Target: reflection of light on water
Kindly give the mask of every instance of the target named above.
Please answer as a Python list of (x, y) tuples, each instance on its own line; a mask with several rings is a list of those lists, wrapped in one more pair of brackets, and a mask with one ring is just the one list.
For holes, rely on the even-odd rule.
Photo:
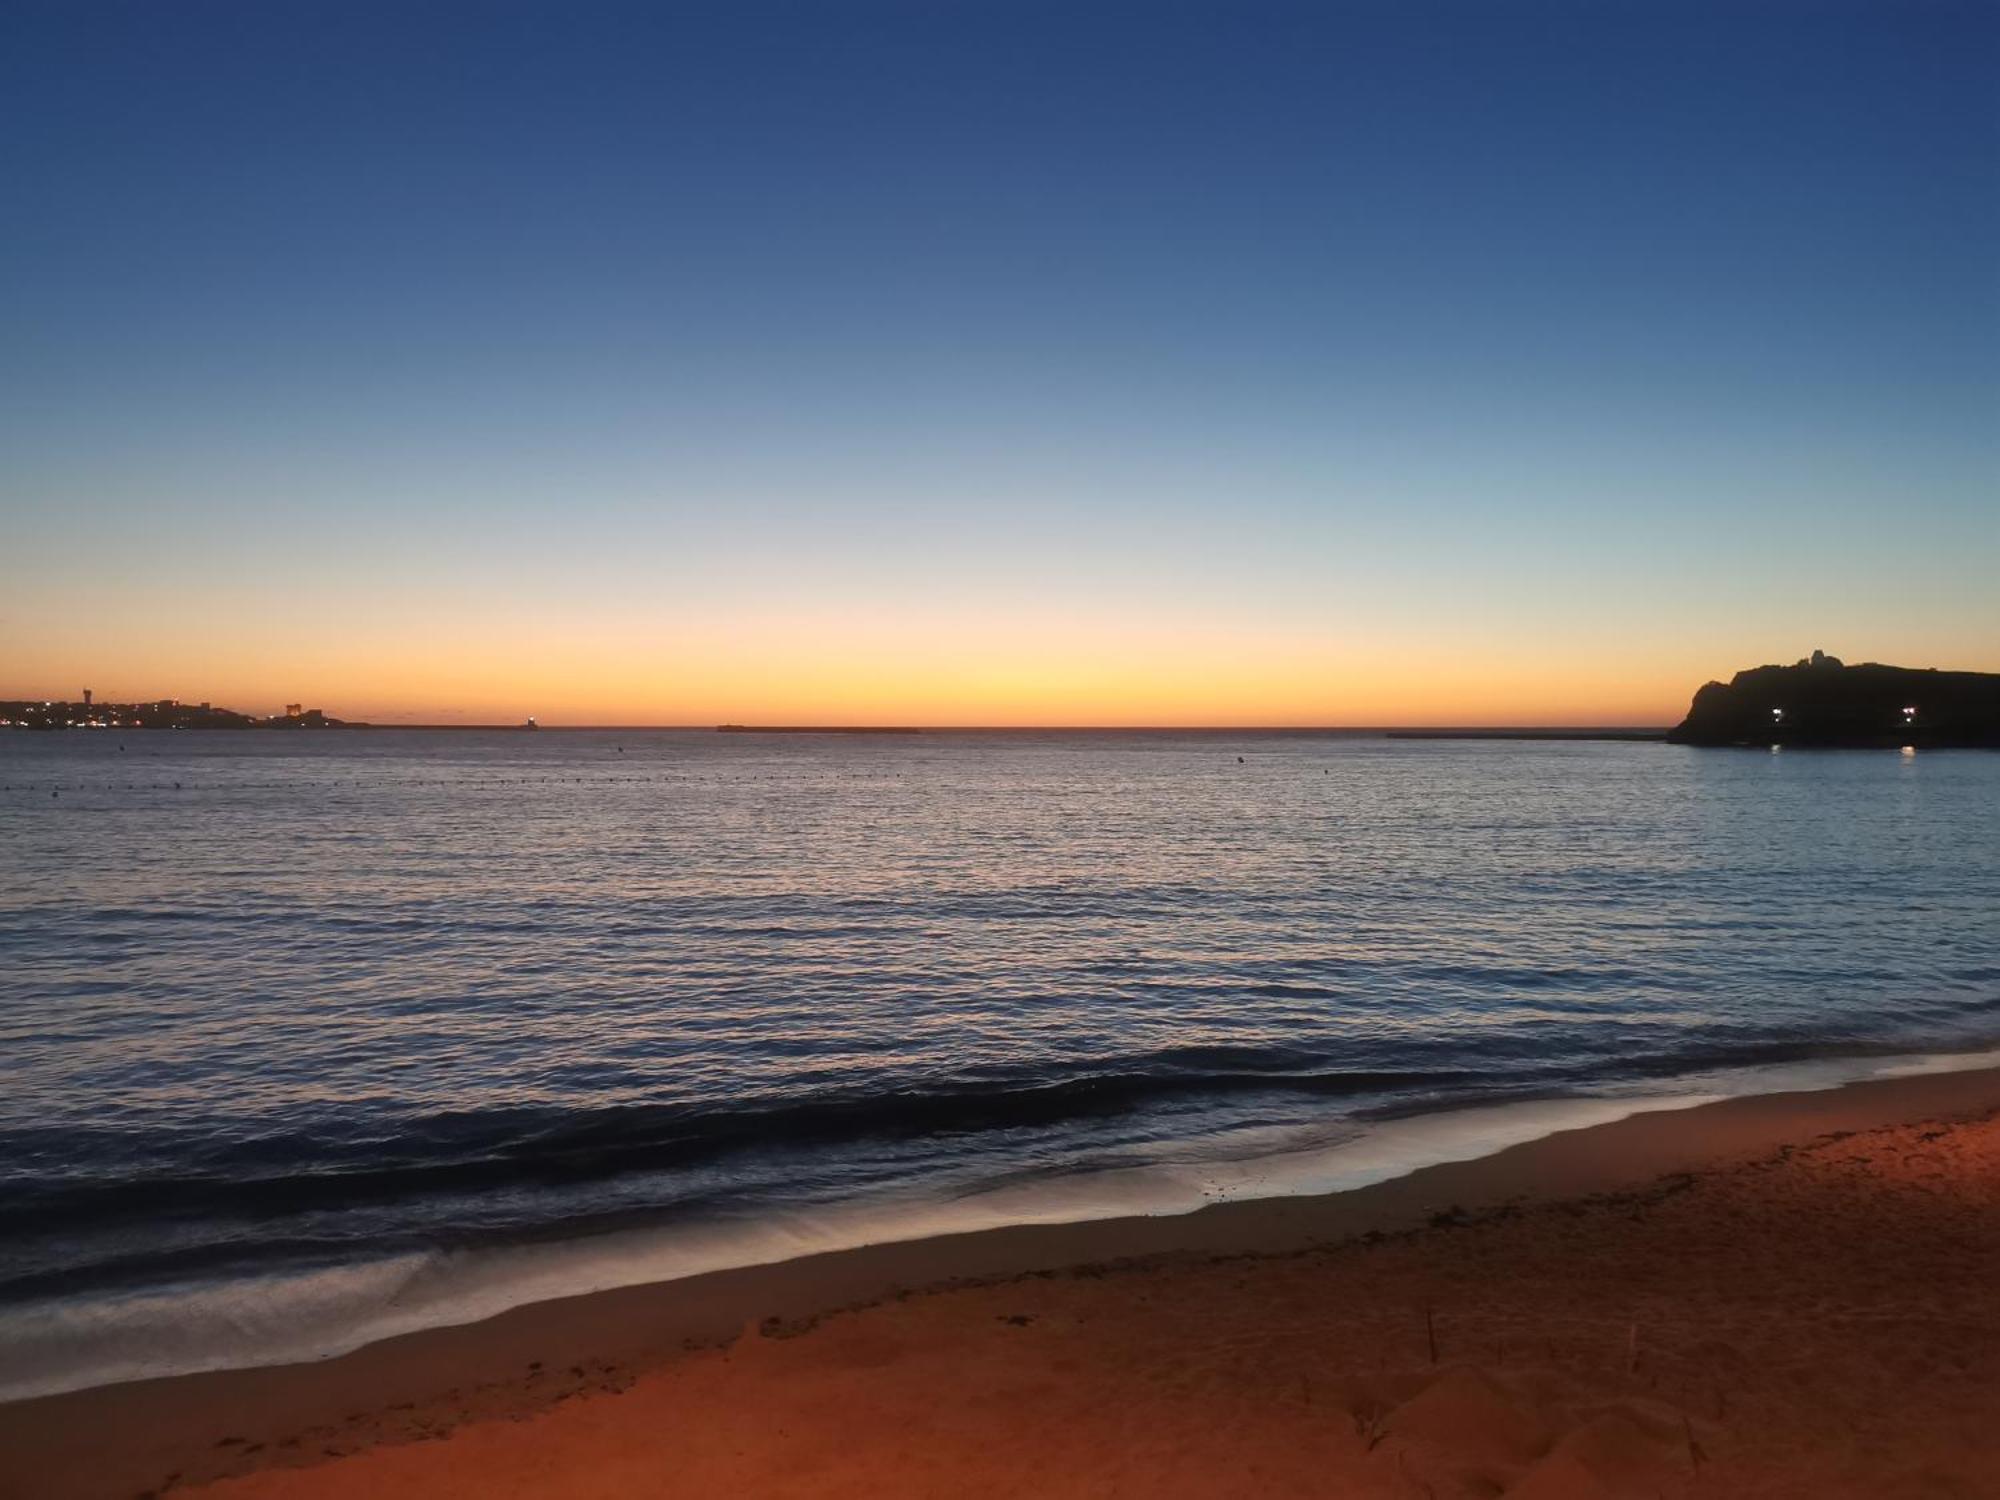
[[(1527, 1115), (1348, 1125), (1351, 1108), (1566, 1079), (1584, 1087), (1651, 1058), (1982, 1028), (1997, 909), (1965, 874), (1994, 849), (1995, 786), (1976, 757), (1931, 757), (1920, 797), (1853, 796), (1887, 772), (1879, 758), (1806, 755), (1765, 784), (1748, 761), (1627, 747), (1480, 750), (1357, 739), (1257, 740), (1262, 783), (1212, 775), (1218, 740), (1090, 737), (748, 742), (729, 736), (503, 738), (394, 733), (246, 755), (229, 736), (184, 736), (208, 812), (167, 821), (134, 802), (117, 838), (77, 843), (32, 800), (0, 796), (0, 843), (21, 858), (22, 828), (47, 832), (24, 878), (89, 884), (88, 909), (11, 935), (61, 988), (34, 990), (119, 1049), (50, 1048), (7, 1072), (0, 1126), (87, 1130), (109, 1093), (127, 1099), (132, 1156), (170, 1172), (190, 1154), (295, 1120), (302, 1133), (267, 1146), (288, 1173), (336, 1149), (373, 1162), (429, 1103), (379, 1090), (385, 1069), (448, 1068), (458, 1103), (496, 1112), (424, 1125), (426, 1162), (575, 1127), (611, 1146), (605, 1178), (496, 1180), (335, 1197), (266, 1219), (236, 1219), (237, 1190), (158, 1224), (116, 1199), (75, 1250), (77, 1286), (104, 1255), (187, 1249), (189, 1266), (233, 1258), (188, 1299), (74, 1307), (41, 1338), (0, 1305), (0, 1391), (12, 1366), (40, 1381), (276, 1360), (576, 1290), (977, 1223), (1144, 1212), (1290, 1190), (1501, 1142)], [(770, 1149), (655, 1163), (644, 1152), (655, 1105), (702, 1122), (752, 1089), (790, 1100), (846, 1087), (871, 1100), (977, 1067), (1000, 1092), (1067, 1079), (1086, 1066), (1142, 1076), (1129, 1111), (1014, 1102), (945, 1106), (946, 1132), (886, 1105), (887, 1137), (820, 1139), (781, 1116), (755, 1127)], [(453, 1253), (404, 1283), (248, 1275), (311, 1234), (336, 1258), (460, 1233), (488, 1248)], [(98, 991), (77, 942), (175, 933), (148, 961), (146, 1007)], [(1240, 1089), (1264, 1069), (1355, 1073), (1325, 1099)], [(508, 1236), (653, 1220), (658, 1232), (517, 1251)], [(76, 775), (107, 776), (117, 742), (70, 736)], [(217, 957), (256, 949), (260, 968), (216, 995)], [(32, 1226), (24, 1263), (55, 1266), (71, 1247)], [(665, 778), (639, 789), (602, 776), (605, 753)], [(1766, 900), (1776, 868), (1815, 872), (1782, 903)], [(311, 1004), (288, 992), (298, 952), (315, 958)], [(357, 866), (354, 840), (381, 836), (388, 865)], [(1139, 1168), (1117, 1179), (1069, 1173), (1078, 1160)], [(1011, 1192), (965, 1197), (991, 1166)], [(1907, 923), (1921, 909), (1928, 943), (1912, 954)], [(16, 736), (6, 766), (49, 741)], [(236, 915), (246, 885), (277, 893)], [(1844, 798), (1849, 817), (1799, 816)], [(1910, 992), (1882, 1005), (1881, 974)], [(238, 817), (242, 839), (202, 833)]]

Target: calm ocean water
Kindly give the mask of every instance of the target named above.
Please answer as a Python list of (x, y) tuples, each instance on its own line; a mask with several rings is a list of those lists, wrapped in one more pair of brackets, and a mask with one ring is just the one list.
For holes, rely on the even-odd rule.
[(405, 1326), (464, 1318), (537, 1295), (941, 1225), (1175, 1206), (1291, 1182), (1265, 1167), (1387, 1138), (1409, 1117), (1541, 1122), (1509, 1101), (1667, 1097), (1748, 1087), (1752, 1069), (1990, 1046), (2000, 1037), (2000, 755), (1698, 751), (1653, 744), (1413, 742), (1347, 735), (955, 734), (879, 738), (650, 732), (110, 734), (0, 737), (0, 1393), (324, 1351)]

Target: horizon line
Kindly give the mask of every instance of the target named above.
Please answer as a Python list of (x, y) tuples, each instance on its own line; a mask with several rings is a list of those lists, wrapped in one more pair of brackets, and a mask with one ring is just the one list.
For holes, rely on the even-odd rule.
[[(1590, 731), (1603, 732), (1665, 732), (1672, 723), (1553, 723), (1171, 724), (1108, 724), (1074, 723), (1020, 724), (830, 723), (826, 724), (537, 722), (534, 732), (875, 733), (1271, 733), (1409, 733)], [(344, 720), (348, 727), (382, 729), (528, 731), (525, 721), (442, 721)]]

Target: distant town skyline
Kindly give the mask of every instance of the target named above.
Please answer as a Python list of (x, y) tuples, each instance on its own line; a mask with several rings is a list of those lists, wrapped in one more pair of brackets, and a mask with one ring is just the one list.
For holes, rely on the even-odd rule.
[(0, 62), (0, 285), (9, 334), (0, 344), (0, 696), (196, 697), (262, 714), (294, 701), (373, 722), (1343, 725), (1672, 723), (1701, 682), (1822, 645), (1851, 661), (2000, 670), (2000, 406), (2000, 9), (1981, 3), (1470, 3), (1196, 6), (209, 5), (27, 3), (11, 6)]

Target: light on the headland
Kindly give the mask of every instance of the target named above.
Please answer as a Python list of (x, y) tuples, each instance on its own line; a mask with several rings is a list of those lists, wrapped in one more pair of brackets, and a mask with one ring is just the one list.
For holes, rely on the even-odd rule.
[(1913, 722), (1917, 714), (1918, 710), (1915, 706), (1906, 706), (1903, 710), (1904, 720), (1906, 724)]
[(1913, 758), (1917, 752), (1917, 748), (1913, 745), (1906, 745), (1901, 746), (1901, 754), (1906, 758)]
[(1782, 723), (1784, 712), (1782, 708), (1773, 708), (1771, 711), (1774, 723)]

